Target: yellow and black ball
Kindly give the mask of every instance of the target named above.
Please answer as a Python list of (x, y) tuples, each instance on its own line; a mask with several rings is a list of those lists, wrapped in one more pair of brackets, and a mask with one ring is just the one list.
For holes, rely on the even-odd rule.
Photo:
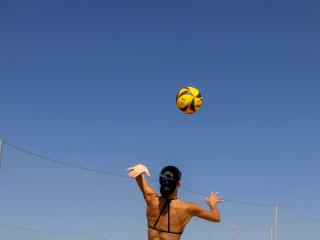
[(176, 104), (179, 109), (184, 113), (189, 114), (191, 114), (199, 110), (202, 104), (202, 97), (200, 91), (194, 87), (188, 86), (189, 87), (182, 88), (178, 93), (176, 99)]

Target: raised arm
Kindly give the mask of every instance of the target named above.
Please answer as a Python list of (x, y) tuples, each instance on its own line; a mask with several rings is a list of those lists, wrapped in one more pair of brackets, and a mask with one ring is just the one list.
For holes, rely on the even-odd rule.
[(216, 194), (218, 193), (211, 193), (209, 197), (207, 198), (206, 199), (206, 203), (209, 205), (210, 211), (204, 209), (198, 205), (193, 203), (189, 203), (188, 209), (190, 214), (193, 216), (196, 216), (209, 221), (216, 222), (220, 222), (221, 220), (220, 212), (219, 211), (217, 207), (217, 205), (223, 200)]
[(145, 165), (141, 164), (138, 164), (129, 168), (128, 169), (129, 173), (128, 174), (129, 177), (135, 178), (138, 185), (143, 195), (143, 196), (147, 203), (148, 202), (150, 201), (152, 197), (156, 197), (157, 195), (156, 191), (154, 190), (148, 182), (143, 175), (144, 174), (148, 174), (146, 175), (150, 176), (150, 173), (148, 169)]

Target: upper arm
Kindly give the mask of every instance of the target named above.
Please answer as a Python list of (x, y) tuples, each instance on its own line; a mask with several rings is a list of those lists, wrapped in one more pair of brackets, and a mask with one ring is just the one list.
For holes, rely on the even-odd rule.
[(147, 202), (151, 201), (153, 197), (157, 197), (157, 195), (156, 191), (155, 191), (144, 177), (143, 175), (138, 175), (140, 176), (136, 177), (136, 181), (141, 191), (146, 202)]
[(210, 221), (215, 222), (219, 222), (220, 220), (220, 215), (217, 209), (215, 213), (215, 211), (209, 211), (203, 208), (196, 204), (192, 203), (188, 203), (188, 210), (189, 214), (193, 217), (194, 216)]

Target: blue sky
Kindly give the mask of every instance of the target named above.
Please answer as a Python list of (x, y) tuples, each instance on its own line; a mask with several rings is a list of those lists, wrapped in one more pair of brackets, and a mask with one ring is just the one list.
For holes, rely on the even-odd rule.
[[(184, 186), (206, 193), (218, 190), (224, 197), (253, 202), (278, 203), (308, 215), (320, 217), (319, 201), (320, 107), (319, 58), (320, 54), (320, 4), (316, 1), (80, 1), (4, 1), (0, 2), (0, 135), (11, 143), (50, 157), (83, 166), (125, 174), (125, 169), (133, 163), (142, 162), (149, 166), (154, 176), (167, 164), (175, 164), (182, 169)], [(85, 231), (123, 239), (142, 239), (145, 235), (146, 227), (143, 202), (134, 183), (128, 180), (96, 175), (43, 162), (5, 147), (3, 167), (0, 177), (0, 223), (58, 231)], [(231, 236), (232, 223), (237, 222), (239, 239), (252, 239), (262, 235), (267, 238), (273, 215), (273, 209), (262, 209), (224, 203), (221, 207), (223, 222), (215, 226), (197, 220), (192, 221), (183, 239), (207, 238), (226, 239)], [(174, 100), (177, 91), (188, 84), (200, 89), (204, 98), (203, 108), (194, 115), (184, 115), (176, 109)], [(280, 218), (280, 236), (293, 240), (298, 239), (298, 231), (313, 238), (319, 237), (318, 225), (283, 213)], [(203, 204), (203, 198), (181, 191), (182, 198)]]

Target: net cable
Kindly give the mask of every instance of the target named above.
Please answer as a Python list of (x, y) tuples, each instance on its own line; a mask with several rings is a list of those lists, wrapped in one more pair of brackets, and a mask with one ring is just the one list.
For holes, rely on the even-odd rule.
[[(100, 170), (82, 166), (54, 159), (41, 154), (36, 153), (17, 146), (10, 143), (2, 139), (3, 143), (11, 148), (29, 155), (38, 158), (51, 162), (69, 167), (70, 167), (83, 170), (92, 172), (92, 173), (108, 175), (125, 178), (131, 178), (126, 175), (116, 173), (109, 171)], [(266, 203), (261, 203), (242, 201), (223, 197), (223, 201), (229, 202), (231, 203), (251, 206), (262, 207), (274, 207), (275, 205), (276, 204)], [(315, 222), (319, 222), (320, 224), (320, 219), (318, 218), (313, 217), (305, 215), (295, 211), (293, 211), (283, 206), (279, 205), (278, 205), (281, 209), (285, 211), (300, 217), (303, 218), (311, 220)], [(195, 194), (195, 195), (207, 197), (207, 194), (202, 193), (189, 188), (183, 187), (180, 188), (184, 190), (184, 191)], [(151, 179), (151, 181), (159, 181), (156, 179)], [(99, 238), (102, 239), (104, 238)]]

